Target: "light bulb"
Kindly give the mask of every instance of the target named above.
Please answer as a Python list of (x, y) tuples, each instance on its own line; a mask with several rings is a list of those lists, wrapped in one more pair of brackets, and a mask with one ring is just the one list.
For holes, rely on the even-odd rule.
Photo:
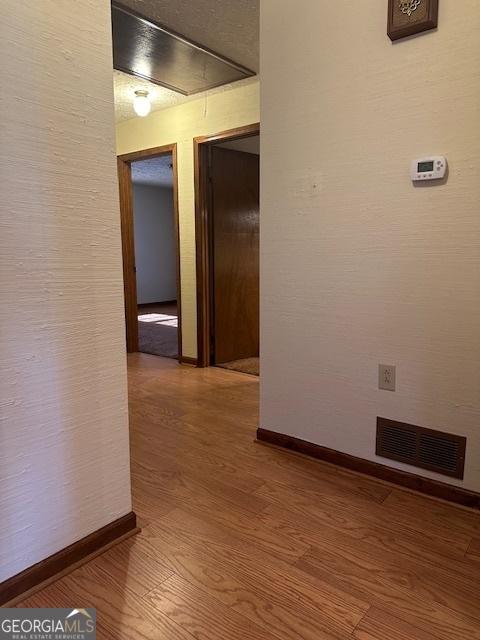
[(148, 91), (141, 90), (137, 90), (135, 93), (135, 97), (133, 101), (133, 107), (137, 115), (141, 117), (144, 117), (148, 115), (151, 109), (151, 105), (150, 101), (148, 97)]

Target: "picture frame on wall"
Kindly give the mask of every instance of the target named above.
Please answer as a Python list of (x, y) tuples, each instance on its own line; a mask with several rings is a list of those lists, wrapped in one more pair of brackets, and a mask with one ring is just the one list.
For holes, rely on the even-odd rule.
[(438, 24), (438, 10), (439, 0), (388, 0), (388, 35), (392, 41), (407, 37), (419, 33), (437, 28)]

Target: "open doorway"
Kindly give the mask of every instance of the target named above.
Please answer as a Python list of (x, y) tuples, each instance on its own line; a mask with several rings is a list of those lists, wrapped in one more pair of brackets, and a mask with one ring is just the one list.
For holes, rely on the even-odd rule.
[(181, 359), (181, 313), (180, 294), (176, 154), (176, 144), (118, 157), (125, 297), (127, 352), (139, 351), (155, 355)]
[(176, 244), (172, 153), (167, 153), (157, 157), (138, 160), (131, 163), (136, 274), (136, 287), (137, 291), (139, 351), (145, 353), (178, 359), (178, 315), (176, 269)]
[(259, 201), (259, 124), (195, 140), (197, 215), (196, 224), (197, 246), (198, 338), (199, 364), (205, 366), (213, 365), (259, 376), (259, 236), (260, 224)]

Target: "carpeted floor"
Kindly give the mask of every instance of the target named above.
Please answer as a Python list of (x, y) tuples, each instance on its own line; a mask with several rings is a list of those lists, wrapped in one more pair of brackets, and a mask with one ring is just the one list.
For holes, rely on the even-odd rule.
[(226, 363), (218, 364), (219, 367), (240, 372), (249, 374), (259, 376), (260, 362), (258, 357), (249, 358), (231, 361)]
[(157, 303), (159, 304), (140, 305), (138, 309), (139, 351), (145, 353), (172, 358), (178, 358), (178, 322), (177, 307), (175, 303)]

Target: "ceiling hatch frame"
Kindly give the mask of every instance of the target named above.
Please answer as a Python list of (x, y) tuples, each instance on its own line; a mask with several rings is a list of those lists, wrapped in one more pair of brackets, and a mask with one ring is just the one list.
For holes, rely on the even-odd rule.
[[(164, 26), (147, 18), (116, 1), (112, 0), (113, 65), (115, 69), (140, 78), (187, 96), (213, 89), (220, 86), (255, 76), (255, 72)], [(177, 81), (173, 79), (175, 75), (183, 80)], [(188, 77), (187, 83), (182, 81)], [(159, 73), (164, 76), (158, 78)]]

